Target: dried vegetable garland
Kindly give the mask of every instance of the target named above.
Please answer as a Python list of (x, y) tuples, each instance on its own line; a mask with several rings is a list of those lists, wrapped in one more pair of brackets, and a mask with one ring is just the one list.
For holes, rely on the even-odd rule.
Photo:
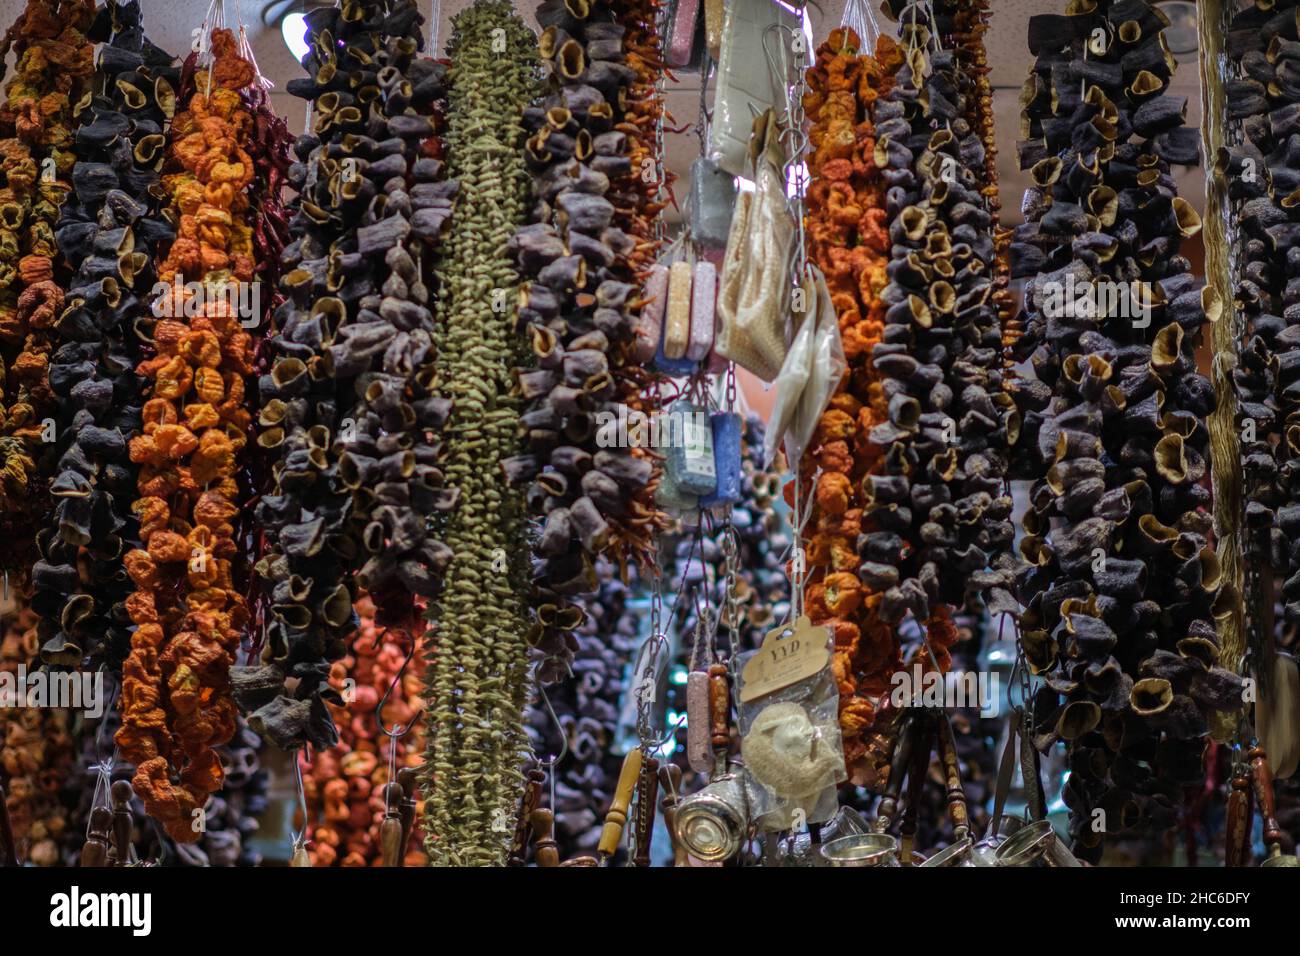
[(54, 232), (61, 207), (72, 191), (74, 113), (94, 69), (92, 44), (86, 35), (95, 13), (94, 0), (30, 0), (0, 43), (0, 65), (12, 49), (16, 56), (15, 74), (5, 85), (5, 100), (0, 106), (0, 248), (0, 528), (7, 542), (0, 569), (24, 580), (32, 568), (35, 537), (48, 504), (44, 458), (50, 438), (46, 423), (56, 399), (49, 382), (49, 367), (56, 340), (54, 331), (63, 311), (67, 277)]
[(1243, 327), (1232, 377), (1241, 413), (1235, 429), (1240, 438), (1245, 501), (1243, 539), (1249, 587), (1246, 608), (1257, 647), (1272, 639), (1272, 596), (1275, 580), (1283, 597), (1283, 627), (1300, 624), (1300, 551), (1295, 538), (1300, 509), (1300, 395), (1292, 369), (1300, 342), (1288, 329), (1298, 312), (1290, 279), (1297, 269), (1290, 248), (1295, 238), (1294, 191), (1300, 187), (1300, 173), (1290, 153), (1292, 135), (1300, 131), (1293, 119), (1300, 107), (1300, 87), (1293, 78), (1300, 65), (1300, 42), (1296, 40), (1297, 3), (1281, 2), (1263, 10), (1258, 4), (1234, 13), (1226, 40), (1230, 72), (1224, 91), (1229, 133), (1234, 144), (1215, 157), (1215, 174), (1227, 177), (1227, 194), (1232, 207), (1235, 274), (1232, 285), (1235, 309), (1240, 311)]
[[(621, 705), (628, 689), (627, 671), (640, 644), (643, 613), (636, 608), (634, 587), (621, 581), (616, 568), (599, 558), (595, 567), (601, 585), (595, 594), (581, 598), (585, 619), (571, 632), (578, 644), (571, 667), (573, 675), (546, 687), (546, 694), (561, 726), (557, 727), (540, 698), (530, 707), (527, 720), (533, 751), (543, 762), (562, 753), (565, 737), (569, 749), (563, 760), (547, 771), (555, 777), (555, 840), (561, 859), (595, 851), (614, 791), (622, 759), (615, 749)], [(542, 787), (549, 794), (549, 783)]]
[(238, 315), (239, 285), (255, 280), (248, 190), (256, 170), (246, 150), (253, 121), (239, 93), (255, 79), (253, 66), (240, 56), (230, 30), (214, 30), (210, 66), (198, 66), (196, 54), (187, 61), (181, 88), (193, 88), (186, 110), (177, 114), (171, 126), (171, 164), (162, 181), (170, 196), (178, 233), (158, 271), (160, 280), (172, 286), (156, 304), (151, 344), (155, 355), (138, 366), (146, 380), (142, 433), (130, 439), (130, 458), (140, 466), (135, 510), (144, 547), (128, 552), (124, 562), (136, 589), (125, 602), (135, 628), (123, 672), (122, 701), (123, 725), (116, 738), (123, 757), (137, 766), (132, 786), (172, 839), (185, 844), (200, 838), (194, 815), (221, 785), (222, 769), (217, 749), (235, 734), (237, 713), (230, 687), (230, 673), (248, 617), (247, 602), (231, 577), (237, 553), (232, 520), (239, 513), (238, 456), (245, 444), (251, 416), (245, 405), (245, 378), (253, 372), (253, 344)]
[(522, 111), (535, 95), (536, 74), (532, 34), (504, 0), (481, 0), (456, 17), (449, 49), (447, 156), (449, 174), (461, 184), (454, 211), (456, 225), (435, 270), (444, 294), (439, 307), (439, 371), (443, 388), (455, 403), (445, 438), (444, 466), (448, 482), (460, 494), (456, 510), (447, 516), (442, 535), (453, 556), (444, 592), (430, 608), (435, 630), (426, 681), (425, 844), (433, 865), (503, 865), (511, 828), (498, 824), (513, 817), (524, 781), (520, 762), (528, 746), (523, 720), (528, 691), (527, 549), (523, 503), (502, 468), (520, 448), (520, 414), (512, 389), (511, 370), (522, 358), (507, 297), (519, 282), (508, 243), (527, 212), (527, 183), (523, 157)]
[[(1011, 498), (1005, 486), (1008, 451), (1018, 428), (1018, 412), (1002, 385), (1001, 334), (988, 264), (994, 260), (992, 216), (981, 190), (985, 158), (981, 138), (964, 117), (971, 89), (953, 51), (942, 48), (943, 33), (920, 24), (904, 6), (898, 12), (910, 53), (898, 82), (877, 110), (877, 157), (892, 185), (888, 200), (892, 212), (890, 282), (881, 295), (888, 306), (882, 342), (873, 347), (873, 361), (888, 399), (888, 421), (873, 429), (872, 440), (887, 448), (883, 476), (869, 478), (866, 494), (874, 514), (888, 513), (913, 544), (914, 552), (884, 566), (885, 598), (879, 611), (886, 620), (899, 621), (907, 609), (927, 626), (930, 648), (941, 671), (947, 668), (947, 647), (955, 637), (947, 608), (977, 607), (985, 596), (993, 613), (1013, 609)], [(927, 42), (939, 48), (922, 54)]]
[[(389, 740), (380, 734), (375, 712), (387, 691), (388, 696), (378, 716), (386, 728), (412, 728), (410, 733), (395, 740), (394, 767), (416, 769), (422, 764), (421, 697), (420, 674), (423, 658), (418, 652), (403, 669), (410, 645), (375, 622), (373, 604), (367, 596), (356, 602), (362, 625), (348, 655), (332, 664), (331, 683), (347, 703), (331, 707), (340, 735), (339, 743), (303, 762), (304, 791), (308, 809), (310, 858), (314, 867), (379, 865), (381, 858), (380, 827), (386, 812), (382, 789), (389, 781)], [(402, 865), (421, 866), (428, 860), (420, 846), (418, 821)]]
[(824, 272), (838, 317), (848, 369), (820, 422), (800, 467), (810, 485), (814, 471), (820, 469), (809, 522), (807, 606), (814, 622), (832, 627), (835, 637), (834, 665), (841, 696), (840, 716), (846, 762), (850, 767), (865, 755), (865, 738), (876, 716), (873, 698), (883, 693), (900, 661), (897, 635), (879, 613), (885, 590), (859, 569), (878, 550), (882, 557), (898, 553), (905, 544), (887, 525), (890, 515), (867, 515), (863, 483), (883, 469), (883, 453), (868, 437), (872, 429), (887, 420), (887, 403), (871, 353), (882, 338), (886, 306), (881, 295), (888, 281), (886, 270), (890, 245), (885, 195), (888, 186), (876, 162), (875, 109), (902, 64), (902, 52), (892, 38), (881, 36), (873, 56), (860, 53), (860, 40), (850, 28), (838, 28), (817, 51), (816, 65), (808, 71), (804, 109), (811, 124), (807, 210), (808, 258)]
[[(1037, 62), (1022, 94), (1024, 139), (1019, 158), (1034, 180), (1012, 248), (1015, 275), (1027, 277), (1025, 333), (1016, 356), (1030, 360), (1036, 378), (1022, 380), (1016, 392), (1025, 414), (1022, 458), (1036, 465), (1021, 550), (1029, 565), (1021, 577), (1023, 646), (1031, 668), (1049, 681), (1034, 701), (1039, 749), (1065, 740), (1072, 770), (1065, 793), (1077, 850), (1096, 857), (1102, 836), (1091, 825), (1094, 807), (1106, 810), (1107, 832), (1167, 827), (1174, 820), (1183, 785), (1200, 783), (1207, 713), (1241, 706), (1241, 680), (1216, 664), (1219, 563), (1209, 544), (1206, 415), (1215, 407), (1212, 386), (1196, 369), (1193, 351), (1208, 315), (1216, 319), (1219, 305), (1192, 275), (1178, 245), (1200, 228), (1199, 216), (1177, 194), (1169, 164), (1196, 162), (1196, 133), (1183, 125), (1186, 102), (1166, 92), (1175, 63), (1161, 39), (1165, 15), (1141, 1), (1076, 4), (1069, 16), (1039, 15), (1030, 21), (1030, 46)], [(1116, 289), (1133, 296), (1097, 296), (1103, 308), (1075, 307), (1075, 289)]]
[(422, 44), (419, 15), (410, 0), (375, 1), (313, 11), (308, 21), (310, 79), (291, 81), (289, 91), (312, 101), (313, 132), (298, 139), (288, 181), (300, 194), (282, 264), (285, 301), (277, 310), (269, 351), (270, 371), (259, 378), (259, 446), (272, 454), (273, 489), (263, 495), (256, 513), (266, 532), (266, 552), (256, 565), (271, 605), (262, 665), (238, 670), (235, 691), (254, 728), (284, 749), (331, 746), (338, 738), (328, 704), (340, 702), (326, 679), (358, 623), (353, 606), (358, 586), (370, 588), (382, 623), (411, 628), (417, 615), (415, 596), (436, 594), (450, 552), (430, 533), (424, 514), (450, 509), (455, 496), (443, 487), (436, 433), (446, 421), (450, 404), (436, 392), (428, 248), (445, 230), (454, 185), (442, 182), (432, 118), (442, 91), (440, 66), (414, 56)]
[(657, 177), (642, 174), (655, 167), (654, 136), (663, 105), (655, 90), (662, 64), (650, 5), (547, 1), (537, 12), (544, 30), (538, 47), (547, 78), (546, 98), (523, 115), (529, 133), (525, 151), (536, 200), (530, 223), (511, 241), (525, 284), (519, 300), (518, 322), (531, 343), (535, 367), (519, 372), (519, 391), (525, 400), (523, 453), (505, 463), (511, 483), (524, 486), (528, 511), (542, 523), (535, 544), (536, 615), (530, 642), (548, 658), (541, 676), (549, 681), (563, 674), (575, 649), (572, 634), (583, 613), (573, 597), (597, 590), (593, 559), (600, 554), (621, 565), (646, 562), (662, 519), (653, 502), (659, 474), (648, 448), (605, 447), (599, 435), (603, 417), (646, 412), (643, 392), (651, 379), (631, 355), (641, 303), (638, 284), (655, 256), (654, 223), (660, 209)]
[[(68, 711), (59, 708), (0, 706), (0, 780), (4, 781), (7, 808), (18, 861), (38, 866), (55, 866), (60, 862), (59, 845), (70, 827), (71, 817), (61, 798), (60, 789), (74, 761), (75, 748)], [(4, 621), (0, 641), (0, 672), (17, 677), (20, 667), (36, 668), (39, 644), (36, 616), (18, 600)]]
[(149, 321), (159, 251), (175, 236), (173, 225), (162, 215), (157, 197), (160, 170), (166, 157), (165, 132), (174, 112), (178, 75), (173, 58), (154, 47), (144, 36), (138, 2), (102, 7), (88, 38), (105, 44), (88, 98), (78, 105), (77, 161), (72, 171), (73, 191), (62, 209), (55, 235), (66, 261), (75, 271), (55, 332), (60, 344), (50, 359), (50, 386), (59, 403), (56, 419), (57, 474), (51, 485), (55, 508), (37, 538), (41, 556), (32, 569), (33, 607), (41, 616), (42, 658), (46, 663), (74, 667), (103, 663), (116, 672), (129, 650), (130, 632), (125, 602), (134, 586), (121, 572), (121, 560), (135, 541), (136, 466), (130, 461), (127, 441), (141, 430), (141, 398), (135, 370), (140, 358), (136, 324)]

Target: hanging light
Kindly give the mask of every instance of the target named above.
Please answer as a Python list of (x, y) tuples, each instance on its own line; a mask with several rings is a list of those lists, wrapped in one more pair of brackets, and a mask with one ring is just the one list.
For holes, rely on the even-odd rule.
[(294, 12), (286, 15), (283, 19), (281, 25), (281, 30), (284, 41), (297, 60), (301, 61), (303, 57), (307, 55), (309, 48), (306, 38), (307, 26), (304, 13)]

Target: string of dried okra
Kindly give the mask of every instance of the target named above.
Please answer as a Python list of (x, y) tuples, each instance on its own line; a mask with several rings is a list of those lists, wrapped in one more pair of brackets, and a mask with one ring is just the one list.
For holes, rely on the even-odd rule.
[(522, 111), (536, 93), (534, 37), (505, 0), (481, 0), (456, 17), (449, 47), (447, 161), (451, 176), (461, 182), (453, 213), (456, 226), (435, 269), (442, 291), (438, 344), (441, 385), (455, 404), (445, 437), (446, 480), (461, 494), (457, 509), (446, 518), (443, 538), (453, 555), (444, 593), (430, 608), (434, 631), (426, 682), (425, 840), (432, 865), (504, 865), (523, 777), (520, 763), (529, 746), (522, 719), (529, 685), (527, 631), (528, 553), (522, 499), (507, 481), (501, 463), (518, 451), (520, 421), (510, 370), (523, 358), (515, 335), (513, 301), (518, 278), (507, 244), (525, 215), (528, 192), (523, 156)]

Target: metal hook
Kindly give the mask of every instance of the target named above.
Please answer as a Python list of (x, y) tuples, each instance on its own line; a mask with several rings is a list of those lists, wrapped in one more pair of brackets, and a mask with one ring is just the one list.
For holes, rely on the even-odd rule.
[[(538, 764), (539, 768), (545, 767), (550, 795), (550, 807), (554, 812), (556, 805), (556, 777), (555, 770), (558, 764), (566, 758), (569, 752), (569, 746), (567, 732), (560, 720), (541, 682), (537, 681), (536, 686), (544, 707), (559, 734), (561, 741), (561, 748), (559, 754), (553, 754), (545, 760), (539, 760)], [(534, 680), (536, 680), (537, 667), (534, 667)]]
[[(377, 704), (374, 714), (378, 729), (387, 737), (394, 741), (404, 736), (411, 729), (410, 725), (404, 727), (400, 724), (395, 724), (392, 731), (385, 725), (382, 716), (382, 710), (391, 694), (397, 686), (414, 655), (418, 641), (415, 637), (411, 635), (410, 647), (402, 664)], [(380, 638), (376, 636), (376, 647)]]
[(305, 788), (302, 773), (300, 751), (296, 749), (293, 753), (293, 761), (295, 776), (296, 791), (299, 805), (302, 815), (302, 829), (293, 831), (293, 844), (295, 849), (306, 846), (306, 836), (309, 825), (308, 810), (305, 793)]

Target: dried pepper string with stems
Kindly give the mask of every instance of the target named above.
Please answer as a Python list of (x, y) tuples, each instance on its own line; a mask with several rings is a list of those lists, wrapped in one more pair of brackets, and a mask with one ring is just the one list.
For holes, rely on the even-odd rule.
[[(231, 576), (238, 553), (231, 521), (239, 512), (237, 457), (244, 446), (251, 415), (245, 406), (245, 378), (252, 374), (253, 344), (239, 317), (240, 286), (255, 280), (248, 189), (254, 178), (254, 164), (246, 149), (253, 123), (239, 92), (256, 77), (252, 65), (239, 55), (233, 32), (218, 28), (211, 33), (211, 63), (199, 64), (197, 52), (186, 59), (181, 91), (194, 90), (171, 124), (171, 164), (162, 181), (171, 194), (178, 233), (159, 269), (159, 279), (172, 287), (157, 301), (150, 345), (155, 353), (138, 367), (146, 382), (142, 433), (130, 439), (130, 456), (140, 467), (135, 509), (144, 546), (125, 555), (126, 569), (137, 589), (125, 602), (135, 628), (123, 672), (122, 727), (115, 737), (123, 757), (137, 766), (133, 784), (148, 811), (178, 843), (194, 842), (202, 835), (198, 817), (209, 795), (220, 788), (223, 774), (217, 749), (235, 734), (237, 713), (230, 686), (230, 674), (248, 618), (247, 605)], [(187, 275), (202, 283), (196, 288), (179, 284)]]
[(72, 191), (74, 114), (94, 70), (93, 45), (86, 35), (94, 16), (94, 0), (29, 0), (0, 43), (0, 65), (12, 50), (16, 53), (15, 75), (4, 84), (5, 100), (0, 106), (0, 258), (0, 526), (8, 543), (0, 562), (5, 579), (26, 580), (35, 556), (35, 538), (48, 505), (49, 455), (47, 421), (57, 402), (49, 382), (49, 365), (56, 341), (54, 329), (63, 309), (68, 273), (53, 232), (61, 207)]
[(51, 357), (49, 383), (60, 404), (55, 418), (58, 473), (51, 485), (54, 506), (36, 540), (41, 555), (32, 569), (33, 607), (41, 616), (42, 659), (45, 664), (71, 668), (103, 666), (117, 674), (128, 651), (130, 619), (124, 603), (134, 586), (121, 572), (122, 557), (136, 541), (137, 527), (131, 507), (136, 493), (136, 468), (129, 458), (127, 440), (141, 429), (141, 401), (135, 367), (140, 359), (136, 324), (149, 319), (160, 248), (174, 237), (174, 228), (162, 214), (156, 188), (166, 155), (164, 131), (175, 111), (176, 60), (145, 39), (139, 3), (113, 3), (101, 8), (87, 36), (105, 44), (90, 90), (74, 109), (80, 123), (76, 136), (77, 161), (72, 171), (73, 190), (63, 206), (55, 232), (59, 247), (75, 273), (53, 332), (58, 345)]
[(508, 482), (501, 465), (519, 448), (519, 403), (512, 394), (510, 369), (522, 359), (508, 297), (519, 281), (507, 244), (528, 209), (523, 149), (522, 111), (535, 95), (536, 69), (532, 35), (506, 2), (482, 0), (456, 16), (449, 46), (447, 156), (449, 173), (461, 184), (453, 212), (456, 227), (434, 269), (440, 288), (438, 343), (440, 380), (455, 404), (445, 435), (444, 466), (448, 481), (459, 493), (458, 507), (444, 518), (440, 532), (454, 556), (443, 593), (430, 605), (432, 632), (426, 683), (424, 842), (432, 865), (504, 865), (523, 778), (521, 763), (529, 747), (522, 720), (529, 687), (527, 628), (528, 571), (523, 500)]

